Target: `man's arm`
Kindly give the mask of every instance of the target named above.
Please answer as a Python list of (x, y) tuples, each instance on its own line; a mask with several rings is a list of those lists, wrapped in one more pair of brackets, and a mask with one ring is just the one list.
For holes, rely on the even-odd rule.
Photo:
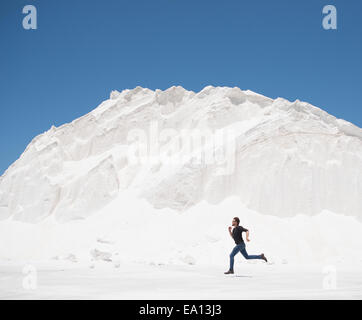
[(250, 241), (249, 236), (249, 230), (245, 228), (243, 228), (243, 231), (246, 232), (246, 241), (250, 242), (248, 241)]
[(250, 241), (249, 236), (249, 230), (246, 229), (246, 241), (250, 242), (248, 241)]
[(230, 227), (229, 225), (228, 230), (230, 235), (233, 239), (232, 229), (231, 225)]

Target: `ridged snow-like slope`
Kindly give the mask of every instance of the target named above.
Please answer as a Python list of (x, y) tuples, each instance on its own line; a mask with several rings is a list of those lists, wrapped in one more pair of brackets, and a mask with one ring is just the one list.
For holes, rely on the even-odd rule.
[[(178, 87), (154, 91), (138, 87), (132, 90), (112, 91), (110, 98), (88, 114), (58, 128), (54, 127), (33, 139), (19, 159), (11, 165), (0, 179), (0, 219), (11, 218), (27, 222), (37, 222), (52, 214), (59, 221), (84, 218), (101, 209), (125, 189), (134, 189), (157, 209), (167, 207), (182, 211), (204, 200), (215, 204), (230, 196), (238, 196), (245, 205), (261, 213), (276, 215), (280, 217), (301, 214), (313, 215), (325, 209), (338, 213), (362, 217), (362, 130), (350, 123), (336, 118), (310, 104), (298, 101), (292, 102), (279, 98), (274, 100), (255, 93), (234, 88), (209, 86), (197, 93)], [(226, 141), (215, 142), (216, 150), (229, 150), (226, 157), (230, 166), (227, 171), (222, 163), (195, 161), (195, 155), (185, 149), (174, 150), (174, 155), (184, 155), (183, 161), (170, 165), (159, 159), (137, 163), (130, 162), (129, 155), (133, 134), (145, 133), (147, 148), (151, 148), (155, 135), (161, 150), (159, 154), (169, 154), (168, 147), (198, 129), (227, 132), (233, 147), (228, 149)], [(210, 147), (206, 144), (200, 147), (206, 149)]]

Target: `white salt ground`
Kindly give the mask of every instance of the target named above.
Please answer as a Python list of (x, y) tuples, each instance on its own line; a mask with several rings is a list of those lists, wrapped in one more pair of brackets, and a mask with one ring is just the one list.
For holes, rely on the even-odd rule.
[(224, 276), (222, 267), (208, 266), (162, 266), (139, 264), (128, 264), (122, 265), (118, 268), (111, 268), (100, 266), (94, 268), (76, 267), (70, 263), (61, 265), (57, 264), (34, 264), (37, 268), (37, 286), (32, 289), (23, 286), (25, 276), (22, 272), (24, 265), (1, 265), (0, 270), (0, 299), (7, 299), (175, 299), (323, 299), (362, 299), (362, 285), (361, 268), (356, 266), (347, 268), (336, 266), (336, 280), (331, 282), (328, 278), (332, 274), (322, 265), (309, 266), (285, 265), (253, 265), (238, 262), (236, 274), (229, 276)]

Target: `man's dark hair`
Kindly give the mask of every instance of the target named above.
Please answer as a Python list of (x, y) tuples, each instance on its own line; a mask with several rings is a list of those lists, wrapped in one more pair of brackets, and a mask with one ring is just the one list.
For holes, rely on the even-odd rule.
[(240, 219), (238, 217), (234, 217), (234, 219), (237, 223), (239, 226), (240, 222)]

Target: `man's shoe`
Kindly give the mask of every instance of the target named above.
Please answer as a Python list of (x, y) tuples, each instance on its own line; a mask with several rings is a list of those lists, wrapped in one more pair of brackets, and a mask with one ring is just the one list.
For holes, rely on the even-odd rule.
[(267, 259), (263, 253), (262, 252), (261, 257), (265, 262), (268, 262)]
[(226, 274), (234, 274), (234, 271), (233, 270), (229, 270), (229, 271), (223, 273)]

